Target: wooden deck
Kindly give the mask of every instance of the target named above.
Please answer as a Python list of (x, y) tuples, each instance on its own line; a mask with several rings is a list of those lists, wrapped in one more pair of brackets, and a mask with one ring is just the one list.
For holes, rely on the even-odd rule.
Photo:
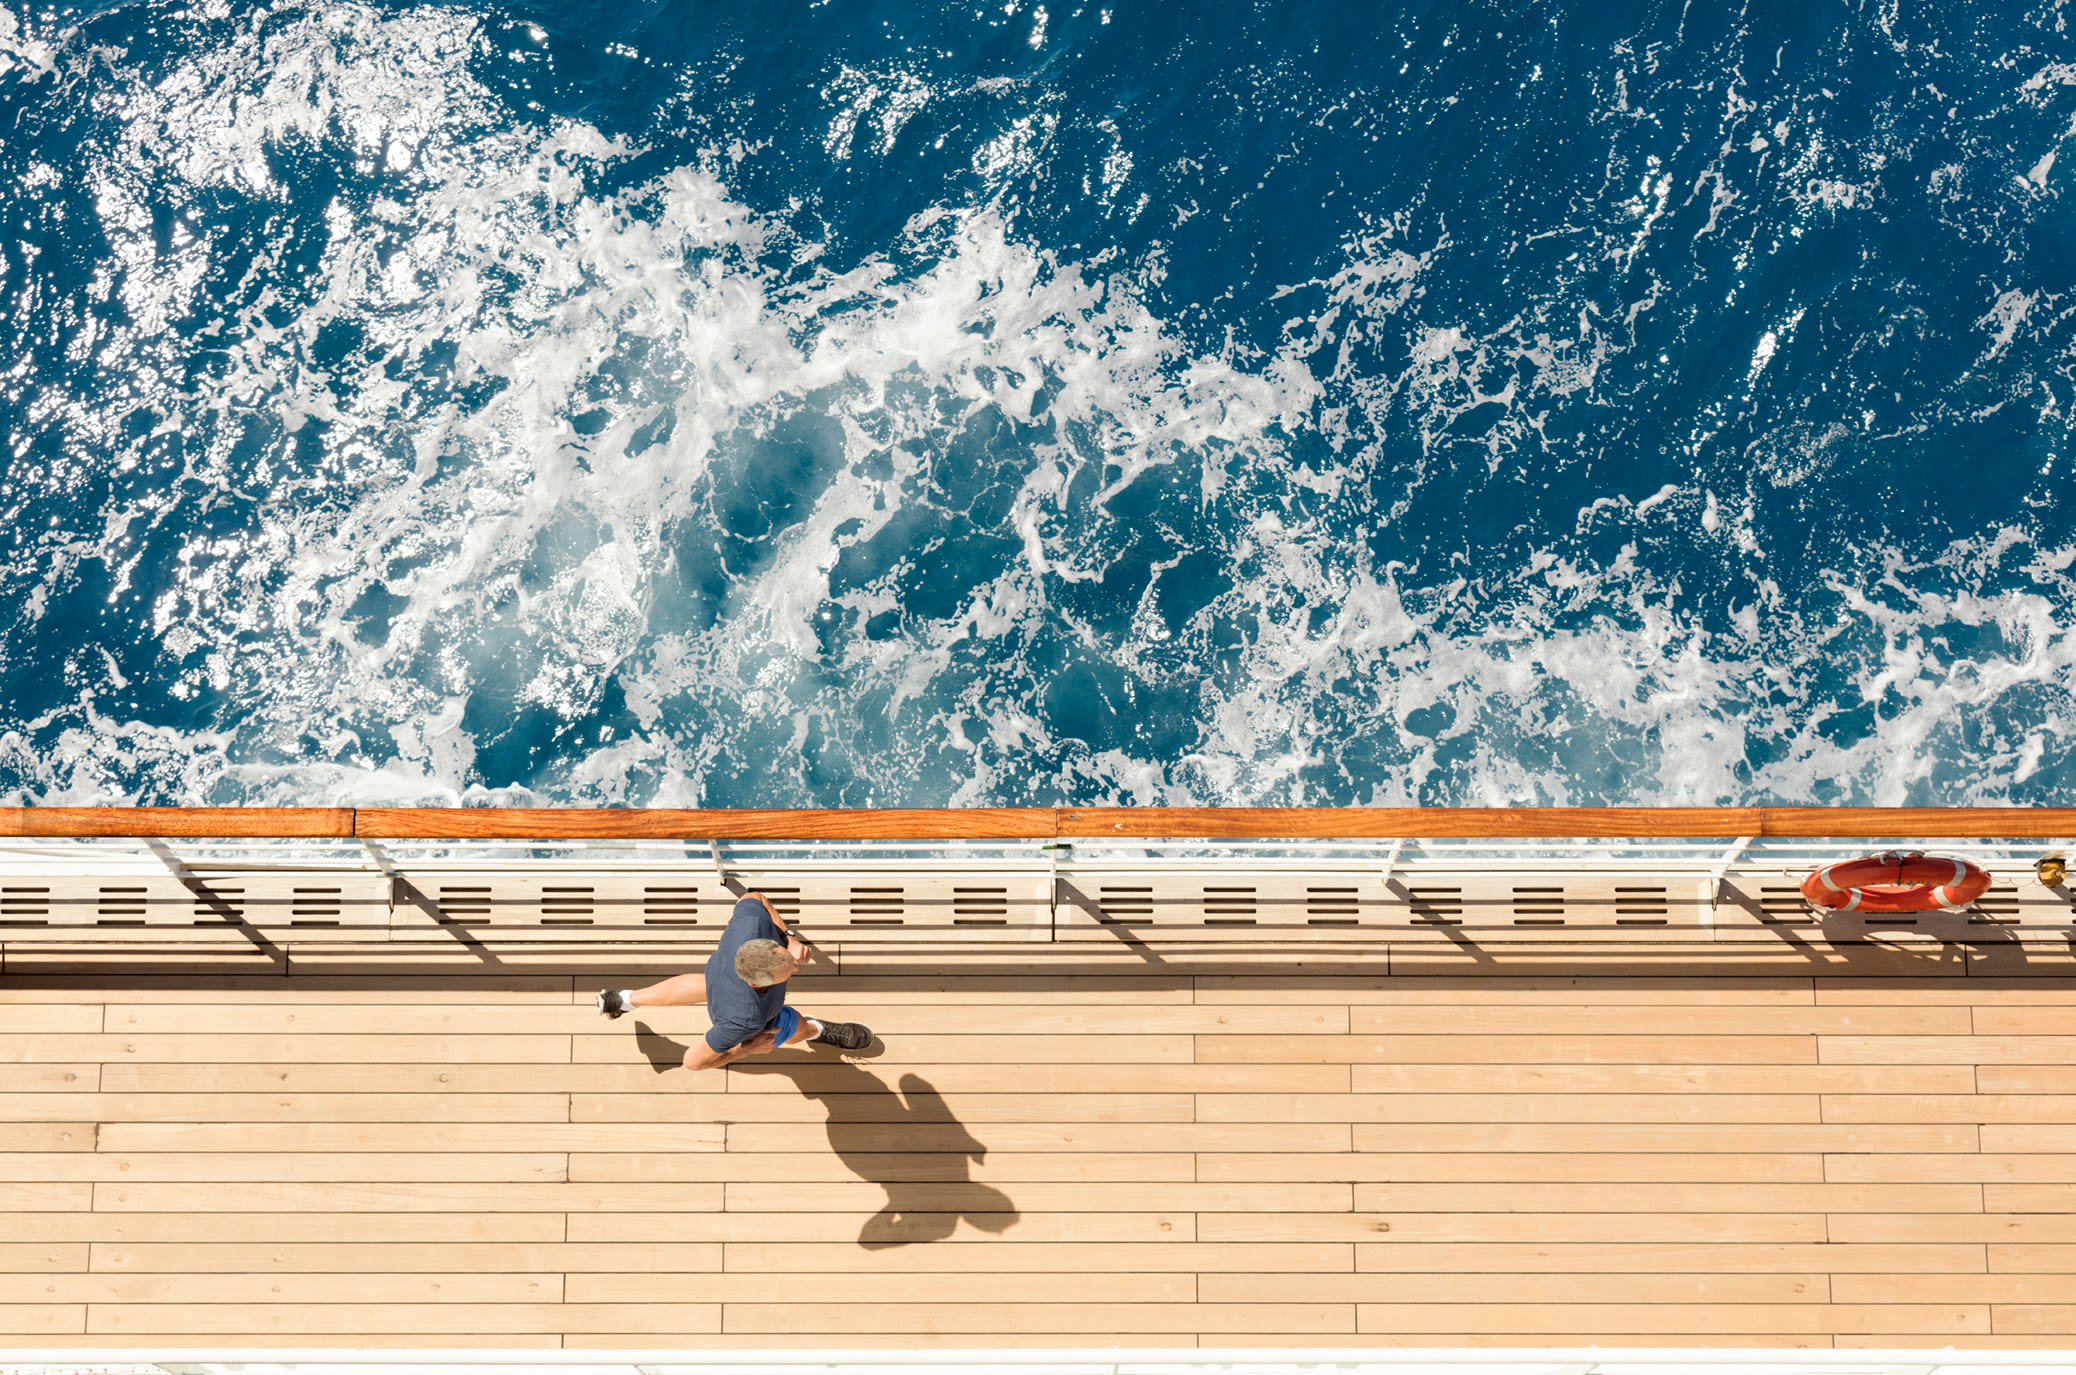
[(2076, 964), (2066, 943), (1839, 945), (1808, 936), (1765, 944), (1406, 946), (1389, 951), (832, 949), (836, 967), (796, 985), (795, 1004), (876, 1027), (878, 1054), (788, 1053), (702, 1076), (651, 1067), (706, 1026), (696, 1009), (607, 1024), (590, 1009), (591, 989), (647, 979), (686, 959), (535, 948), (437, 965), (341, 947), (247, 974), (205, 952), (126, 961), (117, 951), (9, 951), (0, 1003), (0, 1346), (623, 1347), (1588, 1345), (2069, 1347), (2076, 1341)]

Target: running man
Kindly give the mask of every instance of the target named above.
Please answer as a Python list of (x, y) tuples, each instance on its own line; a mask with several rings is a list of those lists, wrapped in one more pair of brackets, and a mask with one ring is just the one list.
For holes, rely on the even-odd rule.
[(819, 1043), (857, 1051), (871, 1044), (872, 1032), (860, 1022), (821, 1022), (786, 1006), (786, 982), (799, 968), (815, 961), (814, 949), (787, 925), (763, 894), (750, 891), (736, 905), (718, 946), (701, 973), (685, 973), (641, 989), (599, 991), (597, 1009), (611, 1019), (637, 1008), (706, 1005), (713, 1023), (702, 1044), (696, 1042), (683, 1058), (687, 1069), (718, 1069), (746, 1056), (766, 1054), (782, 1046)]

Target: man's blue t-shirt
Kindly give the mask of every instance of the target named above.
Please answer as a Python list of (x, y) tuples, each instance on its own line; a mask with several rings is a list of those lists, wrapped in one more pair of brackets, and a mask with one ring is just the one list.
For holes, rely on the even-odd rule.
[(784, 945), (787, 937), (775, 924), (761, 901), (747, 896), (736, 904), (718, 947), (705, 966), (707, 1009), (714, 1024), (705, 1036), (708, 1046), (716, 1052), (725, 1052), (776, 1025), (786, 999), (786, 985), (782, 982), (763, 989), (753, 988), (735, 972), (737, 950), (753, 939), (769, 939)]

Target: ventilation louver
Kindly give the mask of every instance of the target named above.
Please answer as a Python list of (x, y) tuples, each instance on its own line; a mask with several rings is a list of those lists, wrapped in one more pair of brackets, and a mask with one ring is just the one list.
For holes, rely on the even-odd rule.
[(1760, 920), (1763, 924), (1781, 926), (1810, 926), (1816, 924), (1817, 919), (1798, 886), (1762, 886)]
[(645, 924), (655, 926), (697, 926), (697, 886), (650, 886), (644, 888), (643, 915)]
[(1314, 926), (1355, 926), (1360, 924), (1358, 890), (1355, 886), (1335, 887), (1307, 887), (1306, 911), (1308, 924)]
[(1969, 924), (1987, 924), (2012, 925), (2021, 924), (2017, 892), (2015, 886), (1993, 886), (1974, 903), (1969, 913)]
[(1669, 924), (1670, 907), (1665, 887), (1619, 887), (1615, 887), (1615, 916), (1617, 926), (1661, 926)]
[(1461, 887), (1446, 887), (1408, 887), (1408, 892), (1412, 923), (1431, 925), (1462, 925), (1463, 904)]
[(1561, 886), (1517, 887), (1512, 888), (1512, 903), (1513, 925), (1555, 927), (1565, 925), (1565, 891)]
[(146, 925), (146, 913), (147, 889), (142, 886), (103, 886), (98, 889), (97, 914), (97, 925), (108, 927), (140, 927)]
[(39, 927), (48, 925), (50, 899), (48, 887), (22, 887), (0, 887), (0, 927)]
[(544, 886), (541, 891), (539, 924), (546, 926), (587, 926), (594, 923), (593, 887), (588, 886)]
[(849, 923), (854, 926), (899, 926), (904, 924), (904, 888), (896, 886), (881, 886), (867, 887), (853, 886), (849, 891)]
[(237, 925), (243, 924), (245, 912), (244, 888), (205, 886), (193, 889), (192, 924), (196, 926)]
[(441, 886), (438, 904), (439, 919), (442, 923), (456, 925), (486, 925), (492, 922), (492, 889), (488, 886)]
[(1251, 886), (1206, 886), (1203, 891), (1204, 925), (1209, 926), (1232, 927), (1252, 926), (1256, 924), (1256, 889)]
[(335, 927), (340, 925), (343, 907), (340, 887), (295, 887), (292, 893), (290, 924), (296, 927)]
[(1098, 920), (1104, 924), (1151, 923), (1153, 916), (1153, 899), (1151, 886), (1102, 886), (1099, 891)]
[(953, 891), (953, 924), (961, 926), (1006, 926), (1008, 922), (1008, 900), (1006, 887), (955, 887)]

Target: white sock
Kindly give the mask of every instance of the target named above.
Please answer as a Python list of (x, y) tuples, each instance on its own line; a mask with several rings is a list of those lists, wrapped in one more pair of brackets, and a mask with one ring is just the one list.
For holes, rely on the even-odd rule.
[(619, 991), (619, 996), (622, 1006), (630, 1008), (634, 1006), (633, 1002), (634, 990), (630, 989)]
[(811, 1018), (805, 1018), (804, 1021), (807, 1026), (813, 1028), (805, 1041), (811, 1041), (822, 1035), (824, 1028), (820, 1022)]

